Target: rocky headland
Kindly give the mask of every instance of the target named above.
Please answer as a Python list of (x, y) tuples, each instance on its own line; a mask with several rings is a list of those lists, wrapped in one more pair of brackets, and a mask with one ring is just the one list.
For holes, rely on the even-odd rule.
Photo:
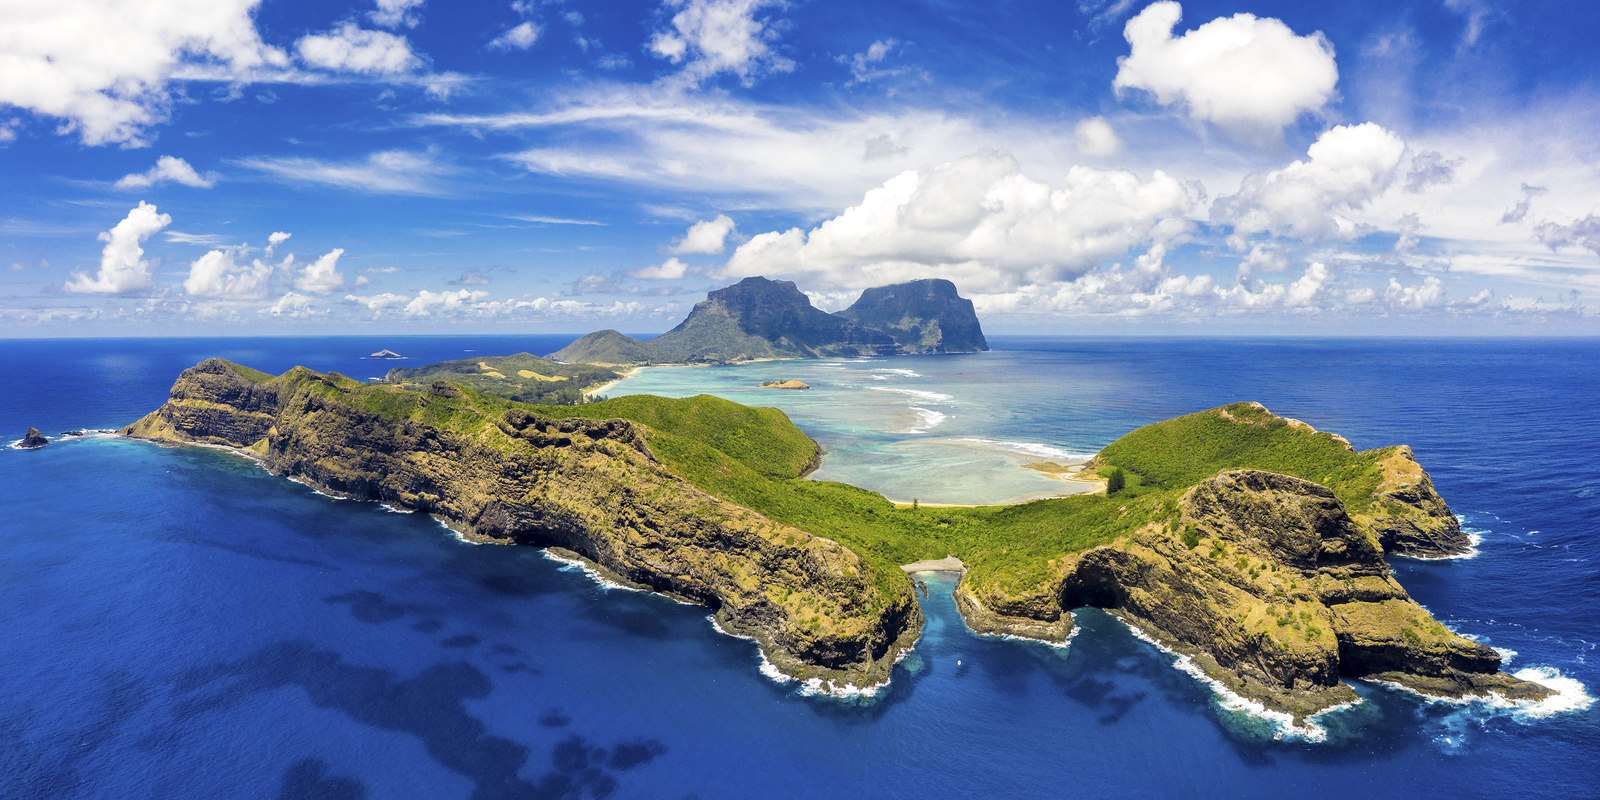
[(1498, 653), (1445, 629), (1392, 578), (1386, 555), (1445, 556), (1467, 547), (1454, 518), (1406, 447), (1356, 451), (1344, 440), (1244, 402), (1141, 428), (1104, 449), (1088, 469), (1126, 472), (1126, 486), (1113, 492), (986, 508), (900, 508), (871, 491), (802, 478), (818, 461), (819, 449), (778, 410), (749, 408), (705, 395), (679, 400), (634, 395), (580, 406), (531, 406), (439, 380), (420, 393), (297, 368), (277, 377), (213, 359), (182, 373), (167, 403), (121, 433), (165, 442), (222, 445), (253, 455), (270, 471), (309, 482), (323, 491), (432, 514), (472, 541), (565, 548), (622, 582), (709, 606), (725, 631), (753, 638), (781, 672), (838, 686), (869, 687), (886, 682), (895, 659), (915, 642), (923, 620), (903, 564), (955, 556), (965, 566), (955, 599), (973, 630), (1058, 641), (1071, 633), (1073, 608), (1094, 607), (1116, 614), (1239, 694), (1300, 718), (1355, 698), (1343, 678), (1381, 679), (1430, 694), (1538, 699), (1549, 690), (1501, 672)]

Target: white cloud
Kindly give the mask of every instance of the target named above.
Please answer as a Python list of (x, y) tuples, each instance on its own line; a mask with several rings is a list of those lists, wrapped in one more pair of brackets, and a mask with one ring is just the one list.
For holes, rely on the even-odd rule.
[(293, 292), (289, 292), (279, 298), (271, 305), (263, 309), (259, 313), (264, 316), (285, 317), (297, 319), (321, 315), (328, 312), (318, 310), (313, 307), (311, 298)]
[(1256, 242), (1242, 259), (1237, 269), (1237, 274), (1241, 279), (1260, 272), (1281, 272), (1287, 269), (1288, 263), (1286, 258), (1274, 248), (1261, 242)]
[(268, 244), (265, 249), (265, 256), (270, 258), (278, 245), (292, 237), (291, 233), (279, 231), (270, 234)]
[(1074, 138), (1077, 151), (1085, 155), (1098, 158), (1109, 158), (1118, 154), (1123, 146), (1123, 142), (1116, 134), (1112, 126), (1101, 116), (1083, 119), (1074, 127)]
[(488, 46), (492, 49), (507, 50), (515, 49), (520, 50), (527, 50), (535, 43), (541, 32), (540, 27), (531, 22), (522, 22), (522, 23), (506, 31), (491, 41)]
[(188, 67), (201, 66), (224, 79), (238, 80), (261, 68), (286, 68), (289, 58), (280, 50), (264, 45), (250, 16), (260, 0), (164, 0), (160, 2), (120, 2), (116, 0), (51, 0), (47, 2), (12, 1), (0, 13), (0, 102), (63, 120), (63, 131), (74, 130), (87, 145), (114, 143), (135, 146), (146, 144), (145, 128), (165, 120), (173, 100), (167, 85)]
[(302, 61), (312, 67), (337, 72), (345, 72), (375, 76), (395, 76), (412, 72), (424, 66), (423, 61), (415, 55), (405, 37), (381, 31), (360, 29), (354, 22), (345, 21), (338, 27), (324, 34), (309, 34), (296, 41), (296, 49)]
[(162, 155), (155, 166), (143, 173), (136, 173), (127, 175), (117, 181), (115, 187), (121, 189), (148, 188), (169, 181), (197, 188), (212, 188), (216, 178), (214, 172), (202, 177), (185, 159)]
[(430, 316), (436, 313), (448, 313), (460, 310), (468, 303), (488, 298), (489, 293), (485, 291), (463, 289), (439, 293), (423, 290), (404, 307), (403, 312), (406, 316)]
[(590, 226), (602, 226), (606, 224), (598, 221), (530, 215), (505, 215), (508, 219), (545, 224), (560, 224)]
[(1324, 133), (1308, 149), (1308, 161), (1297, 160), (1282, 169), (1246, 176), (1237, 194), (1218, 198), (1211, 208), (1211, 220), (1233, 225), (1235, 232), (1246, 236), (1262, 232), (1307, 239), (1328, 236), (1351, 236), (1363, 230), (1347, 216), (1351, 210), (1359, 209), (1386, 190), (1393, 180), (1407, 145), (1395, 134), (1371, 122), (1353, 126), (1338, 126)]
[[(245, 299), (265, 299), (269, 293), (271, 277), (276, 267), (257, 259), (247, 266), (237, 263), (236, 258), (244, 253), (242, 248), (227, 248), (210, 251), (191, 263), (189, 277), (182, 283), (186, 293), (193, 296), (238, 300)], [(293, 255), (286, 257), (281, 267), (288, 270), (293, 260)]]
[(369, 296), (346, 295), (344, 299), (346, 303), (365, 306), (369, 311), (378, 312), (388, 308), (404, 304), (410, 301), (411, 297), (392, 293), (382, 293), (377, 295)]
[(1465, 158), (1447, 159), (1438, 151), (1425, 151), (1413, 155), (1405, 186), (1407, 192), (1420, 193), (1432, 185), (1447, 185), (1455, 181), (1455, 171), (1465, 163)]
[(900, 145), (888, 134), (881, 134), (866, 141), (863, 157), (864, 161), (869, 161), (892, 158), (909, 154), (909, 148)]
[(1561, 225), (1551, 222), (1543, 223), (1535, 228), (1535, 237), (1553, 251), (1569, 247), (1580, 247), (1600, 255), (1600, 216), (1591, 214), (1568, 225)]
[(896, 69), (882, 69), (875, 66), (883, 61), (895, 47), (900, 44), (898, 40), (891, 38), (873, 42), (865, 52), (837, 56), (836, 61), (850, 67), (852, 78), (846, 85), (852, 85), (901, 74), (904, 70)]
[(367, 14), (373, 23), (383, 27), (393, 28), (402, 25), (409, 27), (414, 27), (418, 24), (419, 20), (412, 10), (420, 8), (426, 0), (376, 0), (377, 9)]
[(796, 229), (759, 234), (737, 249), (723, 269), (724, 276), (784, 275), (832, 286), (865, 287), (933, 276), (946, 277), (973, 292), (1003, 291), (1013, 286), (1081, 275), (1099, 262), (1149, 240), (1180, 234), (1188, 224), (1180, 218), (1193, 204), (1186, 188), (1160, 170), (1147, 182), (1128, 172), (1073, 166), (1058, 190), (1024, 176), (1014, 157), (996, 152), (980, 152), (932, 169), (904, 172), (867, 193), (861, 202), (807, 233)]
[(663, 9), (681, 9), (670, 19), (670, 28), (659, 30), (654, 34), (649, 45), (652, 53), (675, 64), (682, 63), (681, 78), (691, 83), (698, 83), (723, 72), (733, 73), (748, 87), (763, 72), (790, 72), (796, 67), (793, 61), (776, 53), (767, 43), (778, 35), (766, 19), (756, 19), (756, 12), (766, 6), (782, 5), (780, 0), (664, 0)]
[(1303, 113), (1319, 111), (1333, 96), (1338, 74), (1332, 47), (1320, 32), (1300, 37), (1280, 20), (1241, 13), (1228, 18), (1218, 18), (1174, 39), (1171, 32), (1183, 14), (1179, 3), (1168, 0), (1151, 4), (1126, 24), (1124, 34), (1130, 45), (1130, 55), (1118, 58), (1119, 70), (1112, 84), (1116, 90), (1141, 89), (1149, 92), (1163, 105), (1183, 105), (1195, 119), (1207, 120), (1240, 133), (1278, 133)]
[(148, 289), (152, 284), (149, 262), (142, 259), (144, 252), (140, 244), (147, 238), (171, 223), (171, 215), (158, 213), (156, 206), (141, 201), (126, 217), (108, 232), (100, 234), (98, 238), (108, 244), (103, 248), (101, 265), (94, 279), (80, 271), (73, 271), (71, 279), (62, 287), (65, 291), (79, 293), (126, 294)]
[(332, 186), (379, 194), (441, 195), (445, 192), (435, 184), (435, 178), (454, 173), (456, 169), (437, 162), (432, 152), (385, 151), (372, 154), (363, 161), (334, 162), (302, 157), (248, 157), (235, 162), (242, 166), (267, 174), (284, 182)]
[(672, 280), (681, 279), (686, 274), (687, 265), (674, 256), (662, 264), (628, 272), (629, 276), (640, 279), (653, 280)]
[(1534, 198), (1548, 193), (1548, 189), (1523, 183), (1521, 187), (1522, 197), (1514, 207), (1503, 214), (1500, 221), (1501, 224), (1513, 224), (1522, 222), (1530, 210), (1532, 201)]
[[(293, 285), (295, 289), (320, 295), (326, 295), (345, 286), (343, 273), (337, 271), (337, 262), (345, 251), (341, 248), (336, 248), (314, 262), (308, 265), (301, 274), (293, 279)], [(291, 263), (286, 259), (285, 266)]]
[(735, 229), (735, 223), (727, 215), (719, 215), (714, 219), (700, 221), (689, 227), (684, 237), (675, 241), (666, 251), (672, 254), (721, 254), (724, 250), (727, 237)]

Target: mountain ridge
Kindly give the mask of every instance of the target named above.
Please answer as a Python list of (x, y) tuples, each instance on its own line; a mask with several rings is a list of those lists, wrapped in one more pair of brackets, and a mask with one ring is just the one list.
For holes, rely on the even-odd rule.
[(945, 279), (925, 279), (865, 290), (855, 304), (839, 313), (817, 310), (792, 281), (773, 280), (757, 276), (710, 292), (680, 324), (663, 334), (645, 342), (610, 330), (591, 333), (546, 358), (565, 363), (583, 363), (616, 366), (677, 363), (734, 363), (767, 359), (876, 356), (987, 351), (988, 347), (971, 301), (960, 297), (954, 284)]

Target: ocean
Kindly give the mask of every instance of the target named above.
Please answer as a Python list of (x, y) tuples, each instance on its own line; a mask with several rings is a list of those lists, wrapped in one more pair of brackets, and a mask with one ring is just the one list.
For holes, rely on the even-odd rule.
[[(1141, 424), (1246, 399), (1368, 447), (1408, 443), (1478, 544), (1473, 557), (1437, 562), (1393, 560), (1400, 583), (1446, 625), (1508, 653), (1508, 667), (1563, 688), (1560, 701), (1529, 709), (1443, 703), (1356, 681), (1362, 704), (1326, 715), (1315, 742), (1235, 707), (1106, 614), (1085, 609), (1068, 647), (973, 636), (949, 598), (954, 575), (930, 572), (924, 637), (881, 694), (861, 701), (818, 697), (763, 676), (754, 644), (716, 633), (705, 609), (602, 584), (532, 548), (466, 545), (429, 518), (320, 495), (226, 452), (59, 433), (121, 427), (159, 406), (180, 370), (215, 355), (274, 373), (299, 365), (365, 378), (446, 358), (557, 350), (574, 336), (0, 340), (7, 378), (0, 400), (0, 432), (9, 443), (35, 425), (53, 441), (38, 452), (0, 448), (0, 798), (750, 798), (1369, 797), (1377, 795), (1585, 798), (1600, 790), (1600, 482), (1600, 342), (1589, 340), (1174, 339), (991, 337), (992, 353), (645, 370), (607, 393), (713, 394), (783, 409), (829, 452), (815, 478), (854, 482), (900, 501), (994, 503), (1071, 489), (1023, 464), (1081, 458)], [(800, 392), (758, 388), (767, 379), (799, 379), (814, 387)], [(386, 346), (410, 357), (393, 363), (361, 357)]]

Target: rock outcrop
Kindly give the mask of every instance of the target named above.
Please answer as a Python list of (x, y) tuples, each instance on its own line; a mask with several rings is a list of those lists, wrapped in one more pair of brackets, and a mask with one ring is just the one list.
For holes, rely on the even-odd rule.
[(580, 554), (622, 581), (710, 606), (725, 630), (756, 639), (773, 662), (789, 674), (863, 685), (883, 682), (899, 652), (912, 644), (920, 630), (921, 612), (903, 575), (885, 592), (868, 564), (847, 548), (711, 496), (666, 470), (651, 452), (652, 429), (625, 420), (551, 419), (514, 404), (438, 381), (427, 392), (410, 392), (296, 368), (275, 379), (214, 358), (182, 373), (167, 403), (121, 433), (161, 441), (224, 445), (254, 454), (272, 473), (299, 478), (330, 493), (432, 514), (474, 541), (557, 546)]
[(27, 449), (36, 449), (49, 444), (49, 440), (43, 436), (41, 432), (36, 428), (30, 427), (24, 437), (18, 443), (19, 447)]
[(1384, 680), (1433, 694), (1455, 696), (1496, 693), (1514, 700), (1547, 696), (1545, 688), (1501, 672), (1498, 652), (1452, 633), (1415, 603), (1391, 576), (1379, 539), (1356, 523), (1330, 489), (1293, 476), (1256, 470), (1224, 470), (1186, 491), (1177, 505), (1177, 515), (1164, 523), (1151, 523), (1118, 541), (1059, 559), (1055, 584), (1029, 596), (1011, 596), (963, 581), (956, 598), (979, 631), (1057, 638), (1072, 630), (1068, 609), (1096, 606), (1117, 615), (1168, 647), (1192, 657), (1205, 672), (1239, 694), (1301, 717), (1356, 698), (1341, 677)]

